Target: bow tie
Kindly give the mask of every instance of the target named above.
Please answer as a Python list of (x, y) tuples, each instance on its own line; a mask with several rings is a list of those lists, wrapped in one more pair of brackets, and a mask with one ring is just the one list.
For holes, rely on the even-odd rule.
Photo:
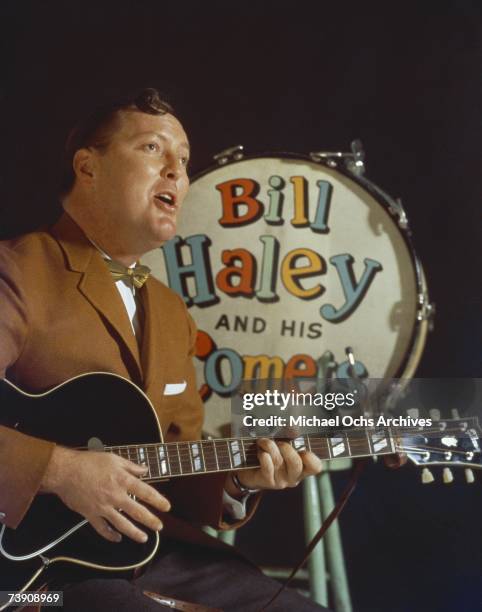
[(129, 268), (118, 262), (111, 260), (106, 260), (107, 265), (115, 281), (122, 280), (131, 280), (136, 288), (141, 288), (147, 279), (151, 271), (149, 267), (142, 265), (136, 264), (133, 268)]

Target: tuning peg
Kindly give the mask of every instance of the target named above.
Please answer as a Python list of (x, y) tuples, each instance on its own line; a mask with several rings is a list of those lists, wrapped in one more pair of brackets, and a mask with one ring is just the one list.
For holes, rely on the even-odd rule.
[(424, 467), (422, 471), (421, 479), (423, 484), (428, 484), (434, 482), (434, 477), (432, 473), (428, 468)]
[(430, 415), (433, 421), (439, 421), (441, 416), (440, 410), (438, 409), (431, 409), (430, 411)]
[(467, 483), (470, 484), (474, 482), (475, 481), (475, 477), (472, 469), (470, 468), (466, 468), (465, 471), (465, 478)]
[(459, 414), (458, 409), (455, 408), (451, 410), (453, 420), (454, 419), (460, 419), (460, 415)]
[(443, 470), (443, 481), (445, 484), (449, 484), (453, 482), (454, 479), (452, 471), (447, 467), (446, 466)]
[(411, 408), (407, 410), (407, 415), (413, 419), (418, 419), (419, 417), (419, 409), (417, 408)]

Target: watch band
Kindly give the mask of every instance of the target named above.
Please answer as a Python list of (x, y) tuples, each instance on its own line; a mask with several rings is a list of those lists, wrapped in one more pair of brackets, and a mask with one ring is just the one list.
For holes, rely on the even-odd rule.
[(255, 493), (259, 491), (259, 489), (254, 489), (247, 487), (240, 482), (240, 480), (238, 476), (235, 472), (231, 472), (231, 478), (236, 488), (243, 494), (250, 494)]

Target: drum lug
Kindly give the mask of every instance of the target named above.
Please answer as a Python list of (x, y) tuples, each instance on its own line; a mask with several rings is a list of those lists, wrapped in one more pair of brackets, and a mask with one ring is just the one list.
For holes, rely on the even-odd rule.
[(421, 322), (424, 321), (428, 321), (430, 332), (433, 328), (433, 323), (436, 310), (435, 303), (429, 301), (428, 296), (423, 293), (419, 293), (418, 297), (419, 309), (417, 313), (417, 320)]
[(323, 163), (332, 168), (336, 168), (341, 161), (345, 161), (345, 165), (348, 167), (349, 162), (353, 163), (353, 157), (352, 153), (348, 153), (332, 151), (333, 152), (321, 151), (313, 151), (308, 153), (312, 161), (318, 163)]
[(225, 165), (233, 161), (237, 161), (241, 160), (244, 156), (244, 149), (243, 145), (235, 145), (235, 146), (228, 148), (213, 156), (213, 159), (220, 165)]
[(398, 224), (401, 229), (406, 230), (408, 227), (408, 219), (405, 211), (402, 204), (401, 198), (394, 199), (390, 198), (388, 207), (390, 212), (393, 216), (398, 217)]

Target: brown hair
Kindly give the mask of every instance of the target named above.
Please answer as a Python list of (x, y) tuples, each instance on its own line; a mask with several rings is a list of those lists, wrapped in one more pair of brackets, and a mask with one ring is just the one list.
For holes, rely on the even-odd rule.
[(70, 132), (65, 143), (63, 158), (63, 168), (60, 189), (61, 195), (66, 195), (73, 187), (75, 180), (75, 174), (73, 168), (73, 158), (77, 150), (87, 147), (105, 148), (109, 142), (119, 111), (133, 109), (145, 113), (154, 115), (173, 114), (174, 110), (169, 103), (162, 99), (160, 93), (155, 88), (147, 88), (123, 99), (99, 107), (83, 119), (77, 122)]

